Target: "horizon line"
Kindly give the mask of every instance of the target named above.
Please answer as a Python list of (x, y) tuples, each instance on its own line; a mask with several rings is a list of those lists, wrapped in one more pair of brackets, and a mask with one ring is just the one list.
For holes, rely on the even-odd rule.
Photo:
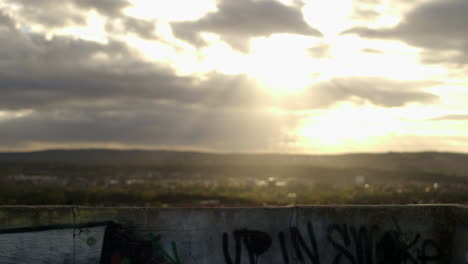
[(71, 152), (76, 151), (103, 151), (126, 152), (164, 152), (187, 153), (212, 154), (213, 155), (280, 155), (303, 156), (328, 156), (351, 155), (368, 155), (391, 154), (405, 153), (407, 154), (430, 153), (453, 154), (460, 154), (464, 155), (468, 154), (467, 152), (459, 152), (439, 150), (428, 150), (406, 151), (400, 151), (392, 150), (377, 152), (347, 152), (325, 153), (299, 152), (293, 152), (249, 151), (227, 151), (205, 150), (201, 150), (186, 148), (188, 149), (175, 148), (173, 149), (167, 148), (108, 148), (104, 147), (100, 148), (96, 147), (96, 148), (85, 147), (83, 148), (50, 148), (27, 150), (0, 150), (0, 154), (22, 154), (35, 153), (59, 151), (66, 151)]

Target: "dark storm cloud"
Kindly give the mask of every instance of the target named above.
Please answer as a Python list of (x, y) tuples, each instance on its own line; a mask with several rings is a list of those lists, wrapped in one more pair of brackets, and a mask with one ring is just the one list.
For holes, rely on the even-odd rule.
[(30, 24), (31, 22), (43, 25), (47, 27), (62, 27), (68, 25), (85, 25), (86, 19), (83, 15), (72, 8), (70, 1), (40, 0), (6, 0), (6, 3), (20, 5), (20, 9), (14, 11)]
[[(64, 106), (78, 100), (88, 100), (89, 103), (98, 101), (125, 98), (129, 101), (142, 98), (186, 104), (200, 104), (214, 107), (221, 106), (226, 107), (247, 106), (255, 104), (256, 95), (251, 83), (245, 76), (225, 76), (213, 74), (207, 80), (201, 81), (193, 77), (177, 77), (172, 70), (141, 62), (132, 59), (123, 45), (119, 43), (104, 45), (80, 41), (69, 42), (58, 39), (48, 43), (50, 49), (46, 48), (44, 53), (38, 54), (26, 54), (24, 62), (14, 61), (14, 67), (0, 71), (0, 91), (2, 95), (0, 102), (0, 109), (45, 108)], [(92, 62), (91, 57), (98, 52), (114, 56), (120, 52), (127, 56), (122, 62), (113, 60), (107, 63)]]
[(413, 102), (425, 104), (433, 103), (439, 101), (436, 95), (423, 91), (423, 88), (433, 86), (435, 82), (408, 82), (391, 80), (382, 78), (362, 77), (343, 77), (320, 83), (310, 88), (303, 94), (299, 94), (296, 96), (286, 96), (281, 98), (281, 102), (285, 108), (296, 109), (303, 109), (324, 108), (329, 107), (338, 102), (347, 101), (353, 101), (359, 103), (369, 102), (375, 105), (386, 107), (400, 107)]
[(197, 148), (201, 147), (219, 150), (249, 151), (268, 148), (277, 145), (286, 140), (282, 132), (294, 124), (295, 120), (289, 117), (277, 117), (267, 113), (251, 111), (236, 111), (228, 110), (216, 111), (200, 108), (191, 108), (162, 104), (154, 106), (150, 109), (129, 110), (123, 107), (104, 111), (92, 112), (85, 109), (75, 109), (71, 111), (51, 111), (39, 112), (23, 118), (0, 121), (0, 146), (15, 144), (19, 145), (38, 142), (54, 144), (79, 143), (85, 144), (94, 143), (106, 144), (119, 143), (130, 145), (186, 147)]
[[(37, 34), (25, 33), (10, 27), (8, 22), (0, 25), (2, 46), (0, 56), (0, 110), (32, 109), (32, 114), (19, 118), (0, 121), (0, 144), (1, 148), (24, 146), (36, 143), (45, 144), (123, 144), (127, 145), (199, 147), (226, 150), (252, 151), (280, 144), (284, 131), (291, 125), (292, 119), (285, 120), (253, 107), (261, 94), (246, 76), (226, 76), (214, 73), (203, 80), (193, 77), (181, 77), (165, 67), (140, 61), (122, 42), (112, 42), (106, 45), (83, 40), (59, 37), (48, 40)], [(110, 57), (103, 61), (94, 59), (97, 54)], [(1, 20), (10, 21), (4, 15)]]
[(14, 30), (15, 24), (14, 20), (8, 15), (0, 10), (0, 29), (4, 30), (5, 31), (9, 31)]
[(107, 21), (105, 28), (108, 33), (113, 34), (125, 34), (132, 33), (136, 35), (141, 38), (149, 40), (158, 40), (158, 37), (155, 32), (156, 28), (156, 20), (149, 20), (139, 19), (131, 17), (120, 17), (117, 19)]
[[(464, 63), (468, 63), (468, 36), (465, 29), (468, 24), (468, 1), (464, 0), (438, 0), (425, 3), (417, 7), (407, 15), (400, 24), (393, 28), (382, 29), (356, 28), (343, 32), (349, 34), (358, 34), (364, 37), (400, 40), (412, 45), (432, 50), (422, 55), (425, 62), (442, 62), (439, 58), (443, 59), (445, 62)], [(439, 53), (454, 51), (459, 52), (455, 55), (451, 56), (445, 56)]]
[[(1, 47), (0, 52), (0, 91), (2, 95), (0, 102), (0, 109), (44, 108), (65, 105), (78, 100), (88, 100), (93, 101), (123, 98), (129, 99), (149, 98), (159, 101), (163, 100), (185, 104), (199, 104), (214, 107), (220, 106), (227, 107), (246, 106), (253, 105), (260, 95), (251, 82), (245, 75), (227, 76), (213, 73), (202, 81), (195, 77), (178, 77), (172, 70), (156, 64), (146, 63), (137, 58), (127, 47), (124, 43), (115, 41), (104, 44), (89, 41), (59, 37), (47, 40), (41, 35), (24, 33), (13, 29), (6, 28), (5, 33), (0, 36)], [(95, 56), (108, 57), (108, 59), (98, 60)]]
[[(11, 4), (17, 4), (22, 8), (10, 12), (21, 20), (23, 28), (27, 29), (32, 24), (39, 24), (49, 29), (54, 28), (60, 28), (68, 26), (82, 26), (86, 25), (87, 15), (85, 11), (94, 10), (107, 17), (106, 26), (106, 31), (111, 34), (116, 33), (124, 34), (129, 33), (133, 33), (142, 38), (149, 39), (156, 39), (155, 32), (155, 21), (134, 18), (126, 16), (121, 12), (129, 3), (124, 0), (6, 0)], [(116, 23), (121, 23), (117, 27)]]
[(60, 27), (69, 24), (82, 24), (85, 22), (85, 18), (80, 11), (85, 11), (94, 10), (106, 16), (118, 16), (125, 7), (129, 5), (128, 1), (124, 0), (6, 0), (7, 3), (20, 5), (21, 9), (19, 11), (20, 16), (32, 21), (51, 27)]
[(135, 33), (141, 37), (147, 39), (155, 39), (155, 34), (156, 26), (154, 21), (150, 21), (139, 19), (137, 19), (128, 17), (124, 19), (124, 23), (123, 23), (125, 31), (129, 31)]
[[(120, 14), (122, 10), (130, 4), (127, 0), (72, 0), (73, 4), (78, 7), (82, 9), (89, 10), (95, 10), (102, 14), (110, 16), (115, 16)], [(56, 0), (59, 1), (64, 1), (62, 0)]]
[(315, 36), (321, 36), (321, 33), (307, 25), (303, 18), (302, 14), (297, 7), (290, 7), (272, 0), (222, 0), (218, 5), (218, 11), (207, 15), (199, 20), (194, 22), (184, 22), (172, 23), (172, 27), (177, 37), (184, 39), (197, 46), (201, 46), (205, 44), (198, 34), (201, 32), (210, 32), (218, 34), (227, 42), (235, 48), (244, 51), (248, 51), (248, 42), (251, 37), (266, 36), (276, 33), (288, 33)]

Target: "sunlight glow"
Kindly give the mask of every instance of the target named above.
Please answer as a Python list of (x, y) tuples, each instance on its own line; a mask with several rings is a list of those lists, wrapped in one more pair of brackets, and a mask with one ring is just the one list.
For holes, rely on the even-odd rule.
[(384, 109), (380, 109), (372, 106), (360, 107), (356, 107), (351, 104), (343, 104), (330, 111), (304, 119), (297, 132), (300, 138), (301, 143), (305, 145), (318, 145), (324, 147), (331, 147), (351, 143), (364, 143), (368, 141), (373, 137), (386, 135), (396, 129), (398, 124), (397, 119), (393, 116), (388, 114)]
[[(52, 88), (63, 85), (63, 96), (71, 96), (64, 108), (83, 109), (88, 105), (102, 110), (126, 95), (112, 92), (115, 80), (103, 80), (116, 76), (135, 81), (135, 87), (155, 79), (133, 73), (142, 70), (156, 78), (162, 70), (168, 82), (177, 83), (172, 92), (160, 87), (166, 81), (155, 81), (154, 90), (168, 98), (167, 111), (179, 108), (202, 110), (216, 117), (235, 111), (251, 111), (259, 109), (267, 111), (280, 125), (265, 129), (260, 120), (255, 119), (265, 137), (275, 135), (272, 151), (281, 150), (283, 144), (320, 152), (349, 151), (362, 144), (365, 150), (384, 148), (380, 144), (401, 144), (421, 136), (429, 143), (435, 137), (447, 138), (468, 137), (466, 110), (468, 79), (468, 63), (464, 55), (467, 39), (455, 31), (458, 18), (446, 14), (442, 6), (420, 6), (433, 0), (273, 0), (275, 5), (245, 5), (240, 1), (234, 5), (220, 5), (221, 0), (128, 0), (129, 5), (121, 11), (115, 3), (67, 1), (0, 1), (0, 18), (4, 23), (0, 27), (5, 48), (1, 71), (14, 77), (6, 80), (7, 89), (21, 88), (5, 98), (26, 98), (27, 107), (37, 107), (33, 110), (0, 110), (0, 122), (11, 119), (35, 117), (35, 111), (49, 111), (42, 102), (50, 99), (50, 107), (61, 107)], [(393, 37), (377, 34), (370, 37), (349, 29), (357, 27), (378, 31), (391, 28), (403, 22), (409, 26), (396, 29)], [(429, 33), (445, 39), (448, 44), (431, 43), (432, 37), (420, 23), (427, 26), (425, 14), (450, 20), (439, 19)], [(87, 89), (110, 91), (108, 102), (103, 99), (86, 100)], [(196, 43), (176, 33), (176, 22), (191, 21), (178, 25), (180, 29), (203, 39), (204, 43)], [(324, 35), (318, 37), (283, 32), (302, 32), (303, 21)], [(45, 91), (37, 103), (29, 104), (28, 86)], [(186, 125), (191, 122), (209, 131), (209, 125), (203, 126), (202, 114), (184, 122), (184, 132), (192, 128)], [(141, 91), (141, 101), (159, 101), (161, 98), (147, 98), (145, 85)], [(233, 122), (239, 122), (239, 132), (247, 121), (233, 114)], [(215, 19), (196, 21), (220, 11)], [(231, 43), (244, 44), (247, 48), (241, 51)], [(213, 83), (226, 86), (221, 89), (213, 89)], [(285, 135), (286, 139), (277, 140), (276, 134)], [(263, 19), (266, 13), (277, 17)], [(407, 142), (407, 146), (415, 146), (420, 143)], [(458, 141), (468, 146), (466, 138)], [(415, 10), (421, 13), (406, 15)], [(70, 87), (62, 84), (70, 80)], [(351, 87), (362, 83), (365, 87)], [(242, 8), (252, 8), (244, 13)], [(247, 134), (237, 136), (248, 138)]]
[[(325, 70), (321, 72), (330, 79), (334, 77), (343, 76), (358, 76), (363, 75), (371, 77), (385, 77), (392, 76), (392, 79), (401, 80), (409, 80), (432, 79), (448, 73), (447, 69), (439, 65), (421, 65), (418, 49), (399, 42), (391, 41), (381, 41), (364, 39), (354, 35), (345, 35), (327, 38), (330, 48), (330, 57), (326, 63), (333, 69)], [(368, 47), (382, 52), (380, 53), (366, 53), (362, 51), (364, 47)], [(324, 69), (328, 68), (324, 64)]]
[(335, 35), (346, 28), (348, 28), (350, 24), (349, 18), (352, 12), (353, 8), (353, 4), (352, 0), (307, 0), (305, 5), (302, 10), (305, 18), (306, 22), (320, 31), (325, 35)]
[(244, 54), (234, 50), (228, 44), (219, 41), (219, 37), (214, 34), (207, 34), (203, 36), (209, 41), (211, 45), (201, 50), (200, 70), (204, 71), (202, 72), (217, 71), (226, 74), (241, 74), (245, 73), (245, 65), (246, 63)]
[(149, 60), (156, 61), (166, 61), (170, 60), (177, 54), (174, 48), (166, 44), (156, 41), (152, 41), (146, 40), (131, 36), (133, 37), (127, 37), (126, 39), (129, 44), (141, 52), (142, 56)]
[(107, 34), (105, 28), (106, 20), (93, 11), (88, 14), (87, 19), (87, 24), (85, 27), (77, 26), (69, 27), (57, 30), (52, 34), (63, 35), (71, 35), (78, 38), (97, 42), (105, 44), (107, 43)]
[[(401, 108), (380, 108), (369, 104), (362, 106), (347, 103), (343, 103), (330, 110), (313, 112), (306, 115), (296, 130), (297, 144), (305, 150), (323, 151), (332, 153), (341, 152), (348, 152), (374, 149), (378, 150), (384, 146), (391, 149), (411, 150), (413, 146), (412, 142), (405, 142), (410, 138), (419, 139), (421, 144), (429, 143), (430, 137), (440, 137), (448, 140), (458, 136), (468, 136), (466, 125), (467, 121), (463, 120), (434, 121), (430, 119), (452, 113), (443, 107), (426, 106), (414, 103)], [(444, 122), (444, 126), (440, 126), (440, 122)]]
[(35, 111), (27, 109), (26, 110), (10, 111), (11, 110), (5, 111), (0, 111), (0, 121), (22, 118), (32, 114)]
[(252, 53), (248, 56), (249, 60), (247, 73), (258, 80), (273, 91), (276, 90), (294, 90), (303, 89), (311, 85), (316, 68), (314, 65), (316, 61), (310, 58), (307, 49), (317, 43), (317, 39), (313, 38), (287, 34), (279, 34), (266, 38), (256, 38), (252, 40)]
[(139, 18), (148, 19), (161, 19), (169, 21), (181, 21), (196, 20), (204, 16), (209, 12), (213, 12), (217, 10), (215, 0), (199, 0), (195, 1), (177, 0), (129, 0), (133, 6), (126, 9), (125, 12), (128, 15)]

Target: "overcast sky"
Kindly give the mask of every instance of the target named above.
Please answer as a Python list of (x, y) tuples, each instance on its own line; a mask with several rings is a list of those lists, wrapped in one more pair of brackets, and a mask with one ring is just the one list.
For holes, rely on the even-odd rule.
[(255, 152), (324, 153), (410, 151), (430, 150), (468, 152), (468, 33), (468, 0), (140, 0), (1, 0), (0, 5), (0, 151), (33, 150), (56, 148), (131, 148)]

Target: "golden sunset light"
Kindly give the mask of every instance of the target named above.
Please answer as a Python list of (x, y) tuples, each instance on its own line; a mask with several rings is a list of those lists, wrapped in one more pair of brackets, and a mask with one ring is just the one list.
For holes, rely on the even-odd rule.
[(468, 263), (468, 226), (465, 213), (468, 205), (468, 0), (0, 0), (0, 263), (138, 264), (143, 263), (202, 264), (279, 264), (288, 263), (417, 264)]
[[(432, 150), (466, 151), (468, 110), (465, 103), (468, 98), (465, 53), (468, 42), (462, 29), (466, 18), (454, 13), (450, 20), (444, 19), (448, 11), (468, 6), (462, 1), (423, 0), (419, 1), (355, 0), (237, 0), (155, 1), (143, 0), (89, 1), (7, 0), (0, 3), (1, 58), (0, 66), (2, 97), (0, 101), (0, 132), (2, 149), (34, 149), (38, 146), (119, 146), (132, 147), (206, 149), (216, 151), (330, 153), (403, 150), (411, 151)], [(83, 131), (81, 136), (68, 132), (76, 129)], [(55, 131), (38, 136), (39, 131)]]

